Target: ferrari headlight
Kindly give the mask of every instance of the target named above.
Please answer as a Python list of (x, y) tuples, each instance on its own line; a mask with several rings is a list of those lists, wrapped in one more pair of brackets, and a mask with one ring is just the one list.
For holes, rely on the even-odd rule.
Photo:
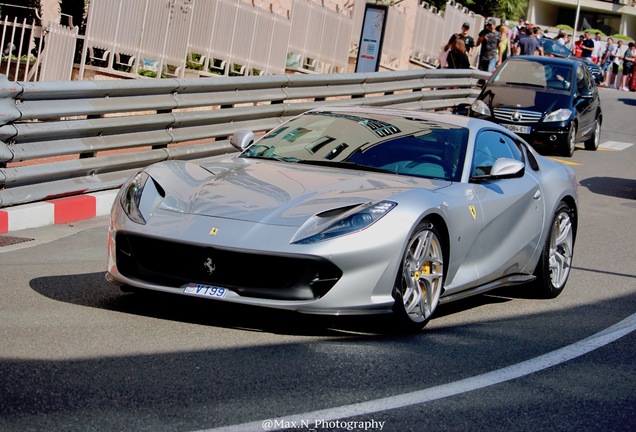
[(133, 221), (140, 224), (145, 224), (146, 222), (140, 210), (140, 204), (144, 188), (149, 176), (148, 174), (142, 171), (138, 173), (127, 182), (122, 188), (119, 199), (121, 205), (126, 215)]
[(491, 116), (491, 112), (487, 104), (482, 100), (477, 99), (479, 100), (475, 100), (471, 106), (471, 110), (476, 113), (479, 114), (486, 116)]
[(572, 111), (568, 109), (559, 109), (550, 113), (544, 118), (544, 122), (559, 122), (568, 120), (572, 114)]
[(299, 231), (292, 242), (299, 244), (307, 244), (314, 243), (338, 237), (360, 231), (368, 227), (377, 221), (393, 209), (398, 204), (388, 201), (384, 201), (377, 203), (369, 203), (362, 206), (357, 206), (352, 209), (332, 218), (326, 218), (322, 215), (316, 215), (305, 224)]
[(122, 186), (119, 196), (119, 202), (125, 214), (133, 221), (140, 224), (146, 224), (148, 219), (164, 198), (165, 193), (161, 187), (145, 172), (141, 171), (134, 176)]

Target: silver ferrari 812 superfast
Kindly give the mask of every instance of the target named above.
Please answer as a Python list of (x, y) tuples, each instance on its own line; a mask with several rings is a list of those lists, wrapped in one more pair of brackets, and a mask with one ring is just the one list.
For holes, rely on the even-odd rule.
[(281, 125), (255, 140), (252, 131), (238, 131), (230, 141), (241, 152), (234, 157), (212, 158), (204, 162), (166, 161), (144, 168), (123, 185), (113, 206), (109, 230), (107, 279), (127, 290), (152, 290), (235, 303), (292, 310), (303, 313), (340, 315), (391, 313), (404, 330), (420, 330), (432, 317), (438, 304), (506, 286), (529, 283), (540, 296), (551, 298), (561, 294), (570, 272), (577, 225), (578, 206), (576, 177), (570, 167), (540, 156), (514, 133), (488, 121), (453, 115), (387, 108), (333, 107), (309, 111)]

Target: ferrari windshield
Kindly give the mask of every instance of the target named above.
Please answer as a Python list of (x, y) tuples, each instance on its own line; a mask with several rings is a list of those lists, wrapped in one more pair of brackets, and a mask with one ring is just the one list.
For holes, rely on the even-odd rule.
[(538, 61), (518, 60), (511, 59), (503, 64), (497, 71), (492, 81), (493, 84), (533, 87), (556, 90), (569, 90), (572, 82), (572, 67), (568, 65), (558, 64), (545, 64)]
[(353, 169), (366, 170), (458, 181), (461, 176), (468, 138), (468, 129), (440, 122), (382, 114), (361, 115), (357, 113), (333, 112), (309, 112), (284, 124), (265, 135), (245, 151), (240, 157), (273, 159), (280, 161), (332, 166)]

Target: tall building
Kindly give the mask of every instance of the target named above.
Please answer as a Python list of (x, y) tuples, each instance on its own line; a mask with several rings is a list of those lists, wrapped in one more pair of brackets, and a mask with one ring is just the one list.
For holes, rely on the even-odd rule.
[[(632, 0), (580, 0), (580, 12), (577, 31), (589, 29), (597, 29), (608, 35), (622, 34), (636, 39), (636, 1)], [(553, 27), (564, 23), (574, 28), (578, 0), (530, 0), (529, 5), (527, 19), (530, 22)]]

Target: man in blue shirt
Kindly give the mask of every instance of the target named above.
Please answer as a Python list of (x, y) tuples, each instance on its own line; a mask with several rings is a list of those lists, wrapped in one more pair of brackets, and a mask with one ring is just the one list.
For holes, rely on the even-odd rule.
[(584, 34), (585, 38), (582, 45), (582, 53), (581, 57), (586, 58), (591, 58), (592, 54), (594, 50), (595, 46), (594, 40), (591, 39), (591, 36), (589, 32), (585, 32)]
[(539, 30), (536, 26), (531, 31), (530, 35), (520, 39), (519, 42), (519, 55), (536, 55), (538, 50), (539, 55), (543, 55), (543, 49), (540, 43), (537, 38)]

